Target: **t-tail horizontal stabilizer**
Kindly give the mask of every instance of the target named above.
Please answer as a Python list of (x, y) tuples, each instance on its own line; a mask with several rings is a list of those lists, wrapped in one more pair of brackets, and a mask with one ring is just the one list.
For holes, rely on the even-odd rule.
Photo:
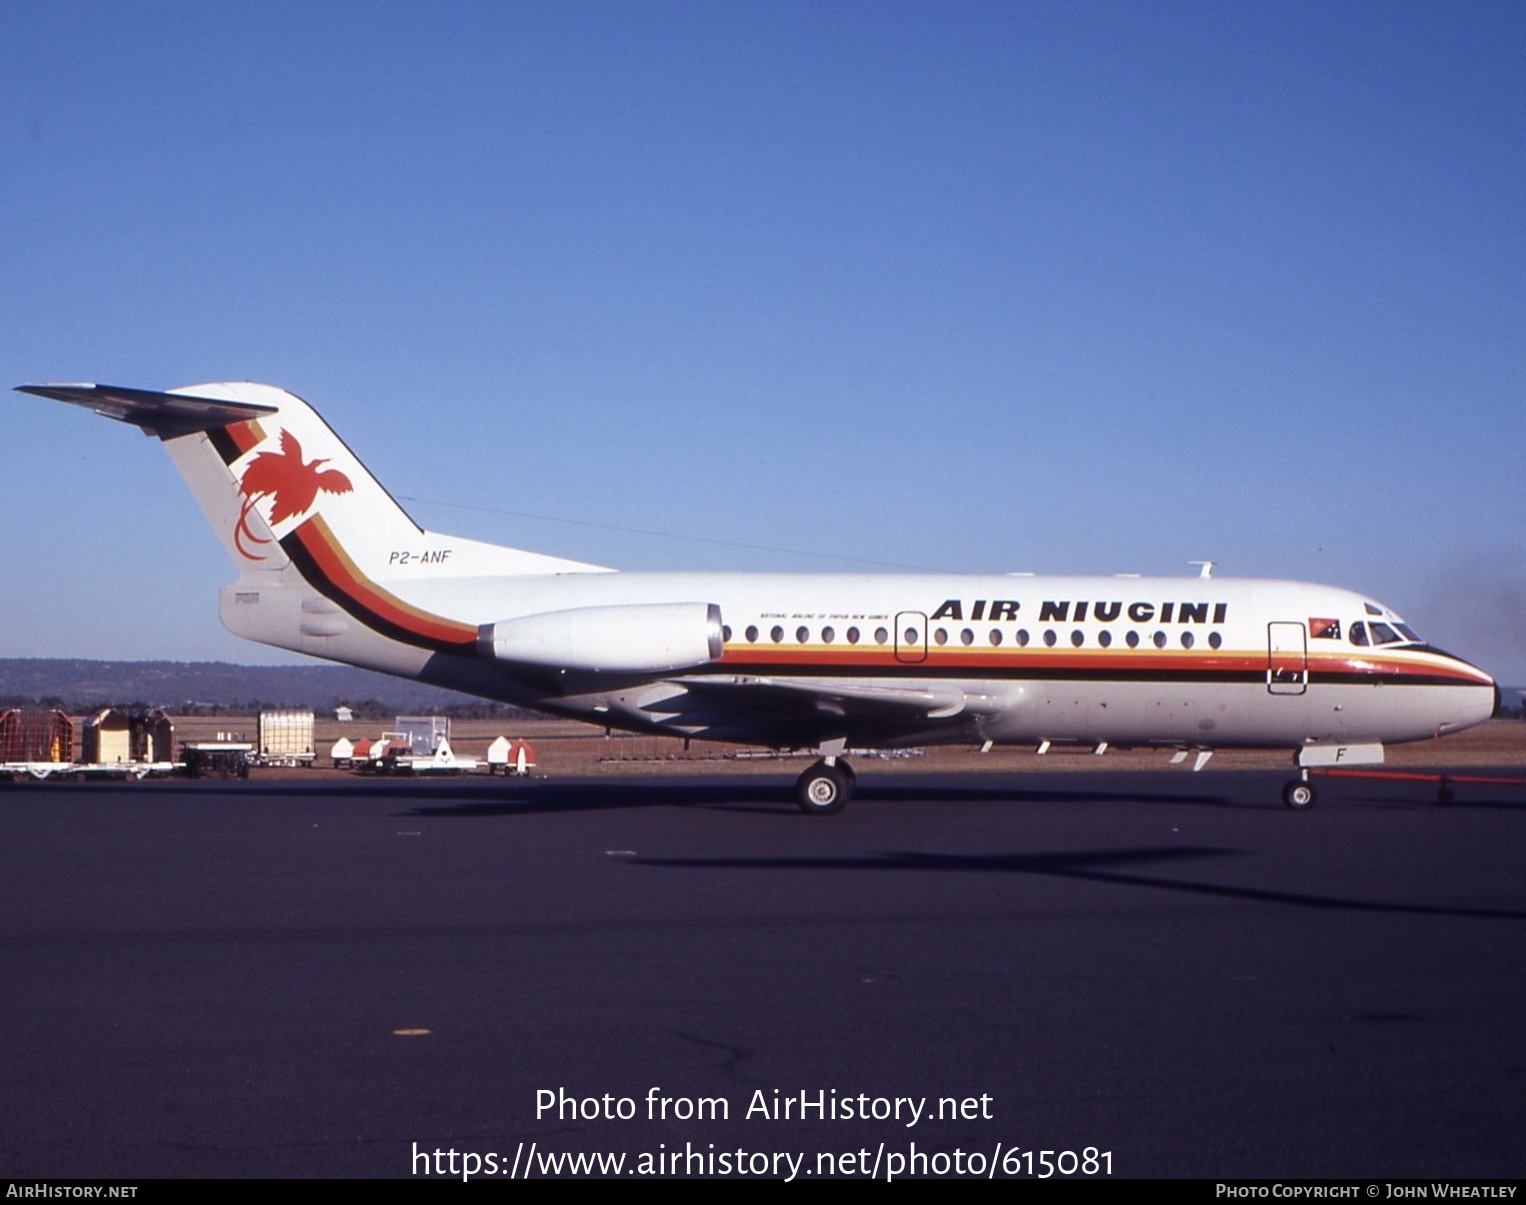
[(215, 429), (276, 413), (277, 407), (254, 403), (214, 400), (177, 394), (90, 383), (43, 383), (18, 386), (19, 391), (87, 408), (100, 415), (139, 426), (146, 434), (166, 438)]

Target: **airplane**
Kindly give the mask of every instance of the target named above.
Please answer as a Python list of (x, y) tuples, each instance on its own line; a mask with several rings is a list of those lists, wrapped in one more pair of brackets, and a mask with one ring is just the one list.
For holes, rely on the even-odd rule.
[(1381, 763), (1385, 744), (1429, 738), (1475, 725), (1494, 714), (1499, 691), (1489, 674), (1426, 643), (1387, 606), (1349, 590), (1289, 581), (1194, 577), (885, 574), (631, 573), (424, 530), (414, 522), (308, 403), (274, 386), (230, 381), (154, 391), (97, 384), (28, 384), (16, 388), (137, 426), (162, 442), (239, 571), (220, 596), (221, 621), (235, 634), (278, 647), (621, 730), (816, 752), (818, 759), (797, 778), (795, 800), (807, 814), (835, 814), (850, 800), (857, 779), (844, 751), (954, 743), (1163, 747), (1203, 763), (1220, 747), (1281, 747), (1296, 753), (1281, 799), (1295, 811), (1315, 804), (1311, 767)]

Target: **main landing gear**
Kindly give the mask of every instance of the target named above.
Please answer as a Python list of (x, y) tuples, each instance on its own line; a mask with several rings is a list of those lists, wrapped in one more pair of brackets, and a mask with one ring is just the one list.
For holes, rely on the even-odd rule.
[(856, 784), (856, 776), (851, 766), (840, 758), (830, 757), (816, 762), (800, 775), (796, 784), (796, 796), (799, 807), (808, 814), (830, 815), (841, 811), (850, 799)]

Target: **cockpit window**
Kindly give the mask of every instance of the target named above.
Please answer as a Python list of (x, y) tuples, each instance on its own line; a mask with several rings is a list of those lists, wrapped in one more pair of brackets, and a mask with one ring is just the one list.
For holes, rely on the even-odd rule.
[(1365, 623), (1355, 621), (1349, 625), (1349, 637), (1352, 644), (1363, 647), (1371, 645), (1386, 645), (1406, 643), (1423, 643), (1418, 634), (1406, 624), (1396, 619), (1391, 622), (1372, 620)]

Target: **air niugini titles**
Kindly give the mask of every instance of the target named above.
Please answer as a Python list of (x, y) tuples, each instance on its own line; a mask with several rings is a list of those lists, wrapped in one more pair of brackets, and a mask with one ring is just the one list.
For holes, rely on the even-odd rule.
[[(1106, 624), (1124, 618), (1134, 623), (1223, 624), (1227, 618), (1227, 602), (1181, 601), (1138, 601), (1046, 600), (1039, 604), (1036, 622), (1085, 622), (1089, 619)], [(1022, 603), (1012, 599), (973, 600), (967, 610), (963, 599), (945, 599), (930, 615), (931, 620), (947, 619), (955, 621), (990, 622), (1016, 621)]]

